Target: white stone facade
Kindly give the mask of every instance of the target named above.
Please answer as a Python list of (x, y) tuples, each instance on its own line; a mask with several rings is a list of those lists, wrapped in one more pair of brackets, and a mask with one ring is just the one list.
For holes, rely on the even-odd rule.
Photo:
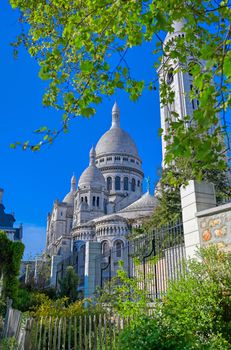
[[(158, 70), (159, 82), (166, 82), (175, 94), (173, 103), (161, 104), (160, 108), (161, 120), (161, 128), (163, 129), (162, 138), (162, 166), (165, 166), (164, 162), (166, 150), (166, 147), (171, 140), (166, 140), (165, 137), (169, 135), (169, 125), (170, 121), (174, 121), (175, 116), (171, 113), (176, 111), (178, 120), (182, 120), (186, 116), (192, 116), (194, 111), (198, 108), (199, 103), (197, 99), (191, 99), (190, 94), (193, 89), (193, 82), (192, 77), (189, 72), (184, 72), (184, 66), (176, 59), (169, 58), (169, 54), (167, 53), (163, 56), (161, 64)], [(184, 38), (185, 34), (184, 29), (184, 22), (173, 22), (173, 33), (168, 33), (164, 41), (164, 48), (167, 45), (169, 51), (171, 51), (171, 46), (174, 46), (174, 41), (178, 38)], [(188, 57), (188, 61), (185, 65), (195, 64), (195, 59), (192, 57)], [(204, 65), (204, 62), (196, 62), (197, 64)]]

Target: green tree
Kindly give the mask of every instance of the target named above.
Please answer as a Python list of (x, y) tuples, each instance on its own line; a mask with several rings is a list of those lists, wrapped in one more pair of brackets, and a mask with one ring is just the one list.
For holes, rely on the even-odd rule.
[(59, 293), (61, 297), (68, 297), (71, 302), (77, 300), (78, 295), (77, 286), (78, 288), (79, 279), (72, 266), (68, 266), (65, 273), (65, 276), (59, 281), (60, 291)]
[[(231, 12), (229, 0), (207, 0), (201, 1), (163, 0), (101, 0), (70, 1), (62, 0), (9, 0), (13, 8), (18, 8), (21, 14), (20, 21), (25, 24), (22, 31), (14, 45), (16, 50), (20, 44), (25, 45), (31, 56), (35, 57), (40, 66), (40, 78), (47, 81), (47, 89), (43, 98), (43, 104), (63, 111), (62, 129), (52, 130), (46, 126), (40, 128), (36, 131), (42, 138), (36, 145), (28, 141), (22, 144), (23, 149), (38, 150), (43, 144), (50, 143), (62, 132), (66, 132), (71, 120), (78, 116), (91, 117), (95, 112), (95, 106), (101, 102), (104, 95), (113, 95), (117, 89), (126, 90), (133, 101), (138, 99), (144, 88), (155, 89), (157, 77), (155, 71), (150, 81), (138, 80), (133, 76), (126, 58), (127, 52), (132, 48), (148, 42), (154, 54), (150, 57), (150, 63), (156, 67), (160, 65), (159, 58), (167, 55), (175, 62), (180, 62), (180, 70), (191, 73), (195, 89), (191, 92), (191, 98), (198, 98), (200, 106), (193, 116), (185, 116), (182, 121), (174, 111), (174, 122), (170, 122), (168, 136), (171, 140), (166, 152), (166, 163), (171, 164), (172, 160), (187, 161), (193, 175), (201, 178), (202, 172), (207, 169), (224, 169), (226, 165), (225, 153), (230, 147), (227, 128), (226, 113), (231, 104), (230, 92), (231, 70), (230, 61), (231, 57), (230, 44)], [(184, 21), (185, 38), (177, 37), (173, 45), (169, 42), (163, 46), (163, 32), (173, 31), (173, 21)], [(164, 79), (160, 84), (161, 104), (172, 103), (175, 95)], [(171, 69), (174, 75), (178, 68), (172, 67), (166, 59), (165, 64), (166, 74)], [(189, 55), (195, 64), (189, 65), (188, 59)], [(200, 61), (206, 62), (205, 67), (196, 63)], [(220, 112), (222, 116), (222, 124), (218, 118)]]
[(17, 297), (18, 288), (19, 284), (18, 278), (19, 274), (21, 261), (23, 254), (24, 250), (24, 246), (22, 242), (15, 242), (8, 239), (6, 233), (0, 230), (0, 275), (3, 282), (2, 286), (3, 288), (2, 292), (3, 298), (9, 297), (14, 301)]

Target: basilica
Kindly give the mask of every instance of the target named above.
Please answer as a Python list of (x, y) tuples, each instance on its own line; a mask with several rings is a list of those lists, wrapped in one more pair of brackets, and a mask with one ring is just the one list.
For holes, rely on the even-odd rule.
[(142, 190), (144, 177), (141, 159), (135, 143), (129, 134), (121, 128), (120, 121), (120, 111), (117, 103), (115, 103), (112, 109), (112, 120), (110, 129), (100, 138), (95, 148), (92, 146), (89, 155), (89, 166), (84, 170), (77, 183), (75, 176), (72, 176), (70, 190), (61, 202), (57, 200), (53, 204), (52, 212), (48, 214), (47, 225), (47, 232), (46, 253), (51, 256), (67, 257), (73, 251), (73, 247), (80, 242), (95, 241), (101, 243), (101, 251), (104, 255), (109, 250), (116, 250), (116, 257), (121, 259), (123, 247), (126, 245), (126, 238), (131, 229), (140, 225), (144, 219), (151, 215), (157, 203), (157, 199), (147, 191), (144, 195)]
[[(117, 103), (112, 107), (112, 116), (111, 127), (99, 140), (96, 147), (92, 147), (89, 153), (89, 166), (84, 170), (77, 183), (75, 176), (71, 177), (71, 188), (62, 201), (55, 200), (51, 213), (48, 214), (47, 225), (46, 253), (51, 257), (51, 285), (57, 286), (57, 282), (63, 275), (68, 264), (74, 265), (77, 273), (82, 279), (84, 296), (92, 296), (96, 288), (100, 284), (97, 279), (102, 281), (105, 264), (110, 267), (107, 278), (117, 271), (119, 260), (123, 260), (125, 266), (132, 276), (131, 266), (129, 262), (130, 254), (126, 249), (129, 245), (128, 237), (134, 228), (140, 227), (145, 220), (150, 217), (158, 204), (157, 198), (148, 192), (143, 193), (144, 174), (142, 168), (142, 161), (135, 143), (129, 134), (122, 129), (123, 118)], [(192, 76), (180, 68), (182, 63), (169, 57), (167, 52), (163, 57), (157, 71), (160, 84), (165, 81), (174, 93), (174, 101), (160, 106), (161, 127), (163, 131), (162, 136), (162, 167), (165, 167), (165, 155), (167, 146), (170, 141), (167, 136), (169, 132), (169, 124), (173, 119), (176, 111), (179, 121), (188, 115), (193, 115), (194, 110), (198, 108), (198, 101), (191, 99), (190, 94), (193, 87)], [(184, 22), (173, 22), (173, 31), (167, 34), (163, 43), (165, 48), (168, 44), (168, 50), (174, 47), (175, 38), (184, 38)], [(96, 263), (99, 256), (104, 257), (100, 264)], [(187, 64), (193, 63), (193, 58), (189, 56)], [(104, 259), (107, 255), (108, 259)]]

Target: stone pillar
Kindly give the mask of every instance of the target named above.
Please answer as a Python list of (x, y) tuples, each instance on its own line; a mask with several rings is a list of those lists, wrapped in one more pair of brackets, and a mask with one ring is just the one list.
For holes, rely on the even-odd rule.
[(96, 290), (97, 285), (96, 281), (100, 279), (98, 277), (97, 279), (97, 274), (100, 274), (100, 264), (98, 264), (100, 253), (101, 255), (101, 244), (100, 242), (96, 242), (88, 241), (87, 243), (86, 241), (85, 256), (85, 262), (84, 283), (84, 297), (86, 298), (90, 298), (94, 297), (94, 294)]
[(58, 255), (53, 255), (51, 261), (51, 269), (50, 282), (50, 286), (52, 287), (56, 287), (57, 285), (57, 279), (58, 265), (62, 260), (62, 256)]
[(213, 184), (204, 182), (199, 183), (193, 180), (190, 180), (188, 185), (185, 187), (182, 186), (180, 190), (181, 198), (182, 216), (183, 222), (184, 234), (186, 253), (186, 258), (191, 258), (196, 256), (197, 248), (201, 245), (199, 233), (198, 220), (196, 216), (196, 213), (202, 210), (208, 209), (216, 206), (216, 200), (214, 186)]

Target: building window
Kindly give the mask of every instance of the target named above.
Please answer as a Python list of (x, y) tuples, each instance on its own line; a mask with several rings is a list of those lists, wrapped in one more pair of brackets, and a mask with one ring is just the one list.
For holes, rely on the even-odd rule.
[(121, 258), (122, 256), (122, 254), (123, 242), (119, 240), (115, 242), (115, 248), (116, 254), (115, 254), (117, 258)]
[(121, 158), (119, 156), (115, 156), (115, 161), (120, 161)]
[(128, 161), (128, 158), (127, 157), (123, 157), (123, 161)]
[(173, 81), (174, 77), (173, 76), (173, 69), (171, 68), (167, 74), (167, 81), (166, 81), (168, 85), (171, 85)]
[(131, 189), (134, 193), (136, 189), (136, 182), (134, 178), (133, 177), (131, 185)]
[(130, 162), (135, 163), (135, 160), (134, 159), (130, 159)]
[(115, 178), (115, 190), (120, 190), (121, 189), (120, 178), (121, 177), (117, 176)]
[(104, 162), (104, 158), (102, 158), (101, 157), (100, 162)]
[(95, 206), (95, 199), (96, 199), (94, 195), (93, 197), (93, 201), (92, 202), (93, 206)]
[(81, 199), (82, 203), (84, 200), (84, 198), (82, 196)]
[(127, 191), (128, 191), (128, 177), (125, 177), (124, 180), (124, 190)]
[(138, 180), (137, 185), (139, 188), (140, 186), (140, 180)]
[(107, 157), (107, 161), (112, 161), (112, 157)]
[(108, 191), (112, 190), (112, 179), (113, 178), (109, 177), (107, 179), (107, 189)]
[(109, 242), (107, 241), (103, 241), (101, 244), (101, 250), (103, 255), (106, 255), (109, 251)]
[(85, 197), (85, 202), (88, 203), (88, 200), (86, 196)]
[(100, 199), (101, 198), (97, 197), (97, 207), (101, 206), (100, 205)]

